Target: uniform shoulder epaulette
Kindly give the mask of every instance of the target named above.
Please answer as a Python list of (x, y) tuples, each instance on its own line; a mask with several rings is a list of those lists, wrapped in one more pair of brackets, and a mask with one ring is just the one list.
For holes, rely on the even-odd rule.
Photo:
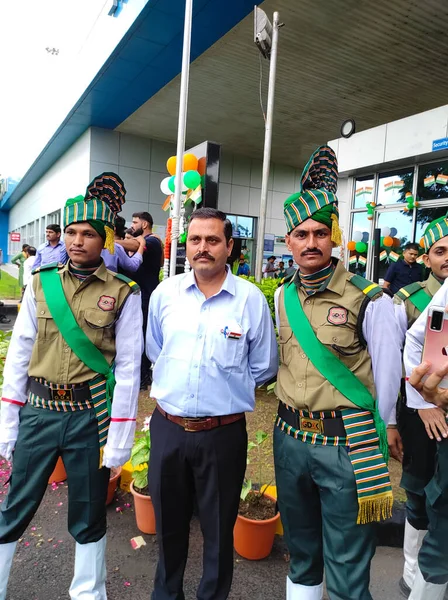
[(113, 272), (114, 277), (128, 284), (134, 294), (140, 292), (140, 288), (138, 284), (136, 282), (129, 278), (119, 273), (117, 273)]
[(293, 280), (295, 273), (288, 276), (286, 276), (279, 280), (278, 284), (278, 288), (279, 287)]
[(401, 300), (405, 301), (411, 296), (425, 287), (421, 282), (414, 282), (400, 289), (396, 294)]
[(383, 295), (383, 289), (379, 285), (368, 280), (359, 275), (353, 275), (349, 280), (353, 285), (363, 292), (369, 299), (374, 300)]
[(40, 266), (35, 269), (31, 270), (33, 275), (42, 271), (54, 269), (59, 267), (61, 265), (57, 262), (52, 262), (54, 263), (50, 263), (43, 265)]

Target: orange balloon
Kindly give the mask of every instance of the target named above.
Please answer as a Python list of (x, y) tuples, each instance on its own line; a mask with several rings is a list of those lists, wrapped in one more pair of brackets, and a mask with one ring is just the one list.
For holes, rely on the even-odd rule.
[(400, 247), (401, 243), (399, 238), (394, 237), (393, 240), (393, 247), (397, 248)]
[(168, 171), (171, 176), (175, 175), (176, 171), (177, 160), (176, 156), (171, 156), (168, 160), (166, 166)]
[(385, 236), (387, 237), (384, 237), (383, 244), (385, 247), (392, 247), (393, 245), (393, 238), (389, 236)]
[(355, 251), (356, 247), (356, 242), (354, 241), (349, 241), (347, 244), (347, 249), (350, 251)]
[(206, 171), (206, 157), (203, 157), (198, 160), (198, 166), (197, 170), (201, 176), (205, 175)]
[(419, 243), (420, 247), (424, 249), (425, 247), (425, 245), (424, 238), (422, 237)]
[(191, 170), (196, 171), (197, 171), (198, 167), (198, 160), (195, 155), (191, 154), (192, 153), (188, 153), (184, 155), (183, 160), (183, 172), (186, 172)]

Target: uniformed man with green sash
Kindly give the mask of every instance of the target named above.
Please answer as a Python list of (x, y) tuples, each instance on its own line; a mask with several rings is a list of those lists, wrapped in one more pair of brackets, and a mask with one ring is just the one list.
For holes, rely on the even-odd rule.
[[(0, 429), (0, 454), (9, 460), (13, 456), (13, 465), (8, 495), (0, 510), (0, 600), (5, 600), (8, 577), (17, 542), (31, 521), (44, 495), (48, 480), (60, 455), (63, 460), (68, 478), (68, 528), (76, 543), (75, 569), (70, 591), (71, 600), (105, 600), (106, 499), (110, 468), (122, 465), (129, 459), (134, 437), (142, 347), (142, 314), (138, 287), (125, 277), (108, 271), (101, 257), (103, 246), (113, 252), (113, 229), (117, 199), (112, 191), (109, 200), (107, 190), (100, 199), (79, 197), (67, 202), (64, 212), (66, 248), (70, 259), (67, 265), (46, 265), (40, 268), (27, 288), (13, 333), (5, 366)], [(23, 591), (23, 597), (32, 595), (32, 590)]]
[[(417, 396), (417, 405), (413, 396), (406, 401), (406, 395), (403, 393), (398, 406), (398, 429), (403, 445), (403, 470), (401, 485), (407, 492), (405, 533), (403, 548), (405, 563), (402, 577), (399, 584), (403, 596), (408, 597), (412, 589), (417, 568), (418, 554), (428, 527), (425, 488), (434, 475), (437, 442), (447, 430), (445, 411), (424, 401)], [(431, 274), (425, 282), (412, 283), (398, 291), (395, 297), (395, 311), (403, 345), (406, 333), (425, 309), (448, 275), (448, 221), (445, 216), (431, 222), (426, 228), (423, 239), (425, 250), (423, 257), (426, 267), (431, 268)], [(389, 428), (393, 427), (393, 423), (389, 423)]]
[(336, 192), (337, 186), (337, 161), (332, 149), (324, 146), (315, 151), (303, 172), (300, 189), (285, 201), (284, 212), (287, 228), (286, 242), (298, 266), (296, 276), (277, 291), (276, 299), (280, 354), (276, 393), (280, 400), (274, 433), (274, 454), (279, 506), (290, 556), (286, 596), (288, 600), (321, 600), (323, 592), (323, 575), (325, 567), (327, 590), (331, 600), (369, 600), (370, 563), (375, 551), (374, 522), (391, 515), (392, 493), (387, 466), (388, 450), (386, 425), (396, 402), (401, 377), (401, 355), (392, 299), (375, 284), (348, 272), (340, 262), (332, 257), (332, 249), (341, 243)]

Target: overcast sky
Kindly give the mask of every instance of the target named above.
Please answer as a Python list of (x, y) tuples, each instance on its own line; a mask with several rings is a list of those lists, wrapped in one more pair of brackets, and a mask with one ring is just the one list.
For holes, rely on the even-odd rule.
[[(0, 21), (2, 25), (0, 39), (1, 73), (0, 116), (0, 176), (22, 177), (110, 54), (147, 0), (129, 0), (117, 19), (107, 15), (112, 5), (112, 0), (2, 0), (0, 4)], [(60, 52), (52, 55), (45, 48), (54, 48)]]

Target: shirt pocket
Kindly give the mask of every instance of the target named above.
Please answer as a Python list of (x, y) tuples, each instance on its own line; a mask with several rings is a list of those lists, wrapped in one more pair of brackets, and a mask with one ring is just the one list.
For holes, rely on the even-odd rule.
[(42, 301), (37, 301), (37, 307), (36, 311), (38, 331), (38, 338), (45, 340), (51, 340), (55, 339), (59, 335), (59, 331), (55, 323), (48, 307), (47, 303)]
[(108, 340), (115, 337), (115, 329), (113, 326), (116, 320), (116, 316), (115, 312), (106, 312), (99, 309), (93, 308), (84, 310), (84, 318), (89, 328), (87, 332), (89, 337), (96, 345), (100, 345), (104, 339)]
[(288, 327), (284, 326), (280, 326), (279, 328), (278, 343), (280, 362), (286, 366), (289, 366), (291, 362), (293, 352), (292, 348), (293, 340), (293, 334), (292, 330)]
[(237, 333), (242, 333), (238, 338), (233, 338), (231, 334), (236, 332), (230, 330), (230, 334), (228, 337), (217, 325), (212, 338), (211, 351), (211, 360), (215, 362), (218, 367), (225, 370), (241, 370), (244, 349), (246, 344), (246, 335), (240, 326)]
[(347, 327), (325, 325), (317, 329), (316, 335), (320, 342), (324, 344), (327, 348), (349, 368), (353, 368), (359, 362), (361, 347), (354, 330)]

